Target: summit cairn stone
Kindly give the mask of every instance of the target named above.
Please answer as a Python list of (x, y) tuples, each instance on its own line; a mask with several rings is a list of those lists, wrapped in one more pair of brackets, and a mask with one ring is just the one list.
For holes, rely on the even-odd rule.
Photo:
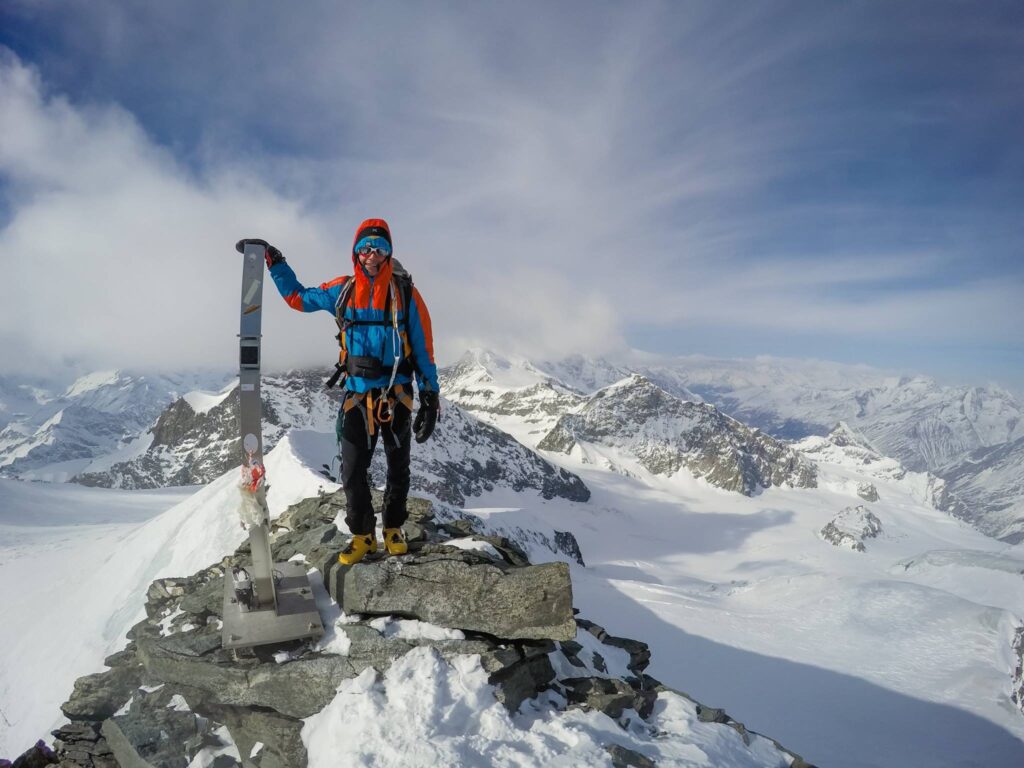
[(523, 566), (512, 566), (480, 551), (435, 545), (422, 548), (418, 553), (402, 557), (364, 561), (351, 567), (337, 566), (332, 569), (327, 581), (329, 591), (347, 613), (413, 618), (449, 628), (481, 633), (511, 640), (571, 640), (577, 631), (572, 609), (572, 591), (568, 565), (562, 562)]

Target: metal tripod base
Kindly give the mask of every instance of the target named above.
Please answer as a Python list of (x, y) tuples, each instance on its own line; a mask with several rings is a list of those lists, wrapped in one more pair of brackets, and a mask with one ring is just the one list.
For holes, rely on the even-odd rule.
[(257, 609), (249, 609), (237, 600), (230, 575), (225, 578), (223, 613), (222, 646), (227, 649), (251, 647), (308, 638), (317, 638), (323, 635), (324, 629), (306, 573), (306, 565), (298, 562), (283, 562), (273, 564), (273, 571), (281, 576), (276, 588), (277, 609), (272, 605)]

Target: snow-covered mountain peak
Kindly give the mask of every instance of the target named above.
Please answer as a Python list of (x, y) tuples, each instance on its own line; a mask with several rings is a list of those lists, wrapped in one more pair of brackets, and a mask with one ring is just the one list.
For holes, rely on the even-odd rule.
[[(817, 463), (825, 464), (866, 475), (872, 479), (899, 480), (907, 476), (908, 470), (896, 459), (885, 456), (861, 433), (844, 422), (840, 422), (827, 437), (811, 436), (795, 443), (793, 447)], [(858, 493), (862, 498), (867, 498), (875, 493), (863, 487)]]
[(194, 390), (184, 394), (182, 398), (192, 409), (197, 414), (206, 414), (225, 400), (233, 391), (235, 387), (235, 382), (233, 381), (218, 392), (211, 392), (203, 390)]
[(827, 438), (829, 442), (838, 447), (856, 447), (875, 454), (880, 458), (882, 454), (860, 431), (855, 429), (844, 421), (840, 421), (829, 434)]
[(601, 397), (615, 396), (622, 394), (628, 395), (634, 392), (641, 392), (651, 388), (655, 389), (666, 395), (669, 394), (655, 385), (646, 377), (638, 373), (631, 373), (621, 379), (604, 387), (594, 394)]
[(470, 348), (459, 360), (456, 364), (447, 370), (449, 381), (464, 386), (485, 384), (510, 389), (522, 388), (546, 381), (550, 378), (525, 358), (517, 356), (505, 356), (480, 348)]
[(813, 487), (816, 481), (813, 467), (788, 446), (725, 415), (712, 405), (680, 400), (639, 374), (632, 374), (594, 393), (582, 406), (562, 416), (554, 428), (538, 445), (539, 449), (570, 454), (578, 451), (586, 463), (599, 463), (620, 472), (623, 460), (636, 462), (642, 469), (654, 475), (670, 477), (683, 469), (715, 486), (749, 495), (764, 487), (783, 485), (795, 487)]
[(73, 398), (78, 397), (88, 392), (113, 385), (118, 384), (122, 377), (121, 371), (117, 370), (109, 370), (95, 372), (87, 374), (79, 378), (69, 386), (62, 396), (66, 398)]
[(559, 380), (545, 373), (525, 359), (505, 357), (483, 350), (476, 349), (468, 352), (453, 366), (443, 369), (439, 375), (442, 393), (465, 410), (473, 412), (477, 417), (507, 432), (526, 445), (533, 445), (551, 429), (558, 417), (582, 403), (586, 398)]
[(627, 376), (633, 371), (603, 358), (592, 358), (579, 354), (573, 354), (559, 360), (539, 362), (537, 367), (566, 386), (583, 393), (592, 393)]

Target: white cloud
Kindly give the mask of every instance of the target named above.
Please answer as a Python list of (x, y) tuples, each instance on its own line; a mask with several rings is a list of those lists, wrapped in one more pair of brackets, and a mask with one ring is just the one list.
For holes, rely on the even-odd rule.
[[(793, 24), (771, 9), (740, 14), (711, 5), (596, 5), (586, 19), (567, 6), (536, 14), (493, 8), (454, 14), (383, 3), (361, 9), (314, 3), (304, 12), (256, 1), (240, 16), (223, 4), (135, 7), (97, 0), (46, 16), (72, 60), (85, 57), (99, 39), (89, 92), (108, 94), (89, 103), (52, 94), (31, 68), (8, 55), (0, 64), (0, 177), (8, 184), (11, 218), (0, 234), (3, 281), (0, 367), (81, 358), (93, 365), (234, 365), (238, 259), (231, 244), (243, 235), (264, 236), (282, 247), (301, 280), (312, 285), (348, 271), (351, 230), (366, 215), (384, 215), (393, 223), (397, 255), (411, 271), (431, 307), (440, 357), (451, 360), (468, 342), (543, 354), (620, 347), (631, 326), (713, 326), (785, 333), (806, 329), (860, 340), (886, 335), (925, 339), (1004, 338), (1022, 320), (1013, 279), (938, 284), (933, 276), (956, 268), (963, 255), (893, 206), (824, 201), (818, 207), (788, 202), (780, 182), (810, 168), (826, 173), (835, 155), (807, 142), (808, 135), (846, 118), (803, 98), (802, 87), (822, 87), (815, 71), (797, 84), (791, 77), (848, 20), (845, 12), (824, 10)], [(270, 366), (330, 362), (334, 355), (331, 317), (304, 318), (286, 308), (267, 284), (266, 359)], [(794, 235), (840, 221), (850, 227), (817, 257), (785, 255)], [(116, 104), (122, 91), (140, 104), (145, 124)], [(172, 152), (153, 136), (190, 136)], [(864, 240), (850, 222), (879, 222)], [(177, 120), (162, 132), (159, 119)]]

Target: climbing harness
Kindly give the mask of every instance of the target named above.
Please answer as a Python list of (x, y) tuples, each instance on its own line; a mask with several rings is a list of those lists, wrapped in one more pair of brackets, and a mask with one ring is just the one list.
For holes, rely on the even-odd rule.
[[(407, 385), (397, 384), (384, 389), (371, 390), (363, 393), (348, 392), (342, 406), (342, 418), (346, 418), (351, 410), (358, 409), (366, 424), (367, 442), (368, 448), (372, 443), (372, 439), (379, 427), (390, 424), (393, 420), (396, 406), (400, 404), (412, 412), (413, 408), (412, 390)], [(399, 438), (388, 429), (397, 447)]]

